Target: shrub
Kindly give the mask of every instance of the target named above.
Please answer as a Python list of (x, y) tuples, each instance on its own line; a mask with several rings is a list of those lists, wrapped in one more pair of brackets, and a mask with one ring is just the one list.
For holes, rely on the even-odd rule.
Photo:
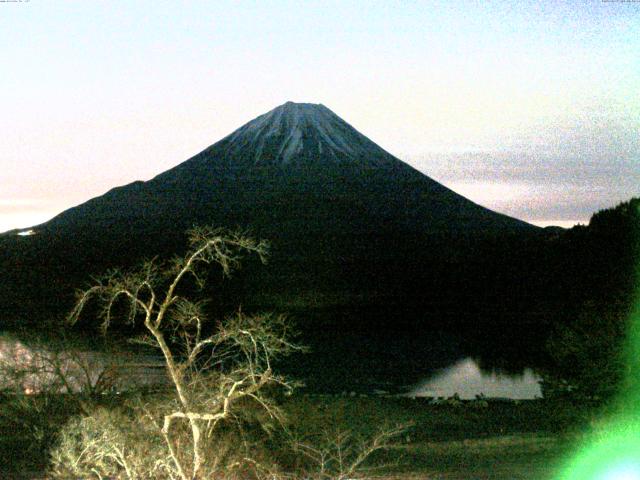
[[(51, 475), (60, 478), (78, 477), (83, 478), (199, 480), (205, 478), (244, 479), (291, 479), (302, 471), (308, 479), (351, 478), (372, 453), (388, 446), (388, 440), (402, 429), (386, 429), (368, 440), (355, 441), (344, 433), (319, 443), (292, 441), (281, 409), (275, 398), (278, 392), (290, 392), (295, 384), (273, 371), (273, 360), (301, 348), (291, 342), (291, 327), (285, 317), (271, 314), (246, 315), (241, 311), (214, 325), (208, 321), (206, 302), (186, 299), (204, 288), (207, 268), (214, 262), (220, 265), (225, 275), (238, 267), (241, 255), (248, 252), (265, 256), (266, 244), (238, 234), (205, 228), (191, 231), (191, 252), (166, 265), (153, 260), (130, 272), (113, 271), (100, 278), (94, 286), (79, 293), (77, 304), (69, 318), (75, 324), (89, 304), (99, 308), (103, 332), (107, 332), (120, 312), (129, 323), (142, 324), (147, 334), (134, 340), (160, 349), (170, 386), (165, 393), (132, 395), (114, 403), (115, 397), (93, 403), (65, 425), (51, 454)], [(287, 463), (287, 454), (306, 459)]]

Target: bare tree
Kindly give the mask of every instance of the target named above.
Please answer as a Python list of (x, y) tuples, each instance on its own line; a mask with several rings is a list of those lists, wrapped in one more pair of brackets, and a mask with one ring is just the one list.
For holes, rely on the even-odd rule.
[(133, 379), (128, 372), (137, 365), (135, 356), (111, 345), (103, 344), (100, 351), (91, 351), (87, 346), (68, 338), (62, 330), (53, 338), (43, 338), (38, 335), (23, 332), (21, 336), (25, 341), (9, 337), (0, 340), (0, 392), (4, 391), (15, 394), (57, 394), (64, 393), (71, 394), (82, 403), (82, 399), (91, 399), (115, 390), (124, 383)]
[(311, 462), (304, 477), (315, 480), (344, 480), (362, 478), (363, 464), (376, 452), (389, 449), (396, 445), (394, 439), (406, 432), (413, 424), (409, 423), (401, 425), (381, 427), (377, 433), (368, 438), (360, 438), (347, 431), (324, 432), (321, 438), (317, 438), (310, 440), (298, 440), (293, 442), (293, 448), (305, 458)]
[[(141, 322), (148, 334), (138, 341), (160, 348), (175, 397), (175, 408), (165, 414), (156, 425), (164, 441), (177, 476), (182, 480), (199, 479), (211, 474), (213, 466), (207, 463), (205, 446), (220, 424), (234, 417), (237, 406), (243, 401), (252, 401), (273, 418), (280, 419), (280, 411), (265, 392), (265, 386), (277, 384), (289, 389), (292, 385), (272, 370), (272, 357), (284, 355), (298, 348), (290, 342), (290, 329), (285, 317), (272, 315), (246, 315), (240, 312), (212, 328), (206, 317), (206, 303), (188, 300), (183, 292), (204, 288), (207, 274), (212, 264), (218, 264), (226, 276), (238, 267), (243, 254), (256, 254), (264, 261), (268, 245), (241, 234), (208, 228), (197, 228), (190, 232), (191, 249), (187, 255), (168, 264), (160, 264), (157, 260), (147, 261), (139, 269), (129, 272), (113, 271), (98, 279), (94, 286), (79, 293), (76, 305), (68, 319), (73, 323), (77, 322), (89, 303), (95, 301), (99, 308), (102, 329), (106, 332), (119, 311), (131, 323)], [(177, 439), (183, 423), (191, 430), (189, 446)]]

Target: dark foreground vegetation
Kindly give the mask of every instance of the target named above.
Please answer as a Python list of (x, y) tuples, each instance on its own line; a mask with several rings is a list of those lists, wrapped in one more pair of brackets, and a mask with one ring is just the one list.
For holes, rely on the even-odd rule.
[[(315, 459), (292, 449), (292, 440), (326, 452), (327, 458), (341, 441), (345, 456), (350, 448), (362, 453), (380, 432), (391, 425), (409, 425), (384, 448), (375, 451), (358, 467), (358, 475), (369, 477), (400, 478), (454, 478), (551, 479), (560, 460), (595, 416), (571, 404), (542, 401), (431, 404), (427, 400), (405, 398), (308, 396), (294, 395), (281, 402), (286, 431), (273, 426), (266, 431), (252, 415), (259, 414), (256, 410), (244, 412), (241, 430), (228, 429), (220, 446), (208, 453), (220, 461), (220, 468), (228, 468), (228, 478), (256, 478), (255, 465), (234, 466), (249, 450), (254, 460), (295, 472), (319, 475), (321, 469)], [(152, 412), (165, 402), (160, 396), (128, 395), (101, 399), (89, 415), (76, 408), (78, 402), (65, 396), (1, 397), (0, 454), (4, 463), (0, 469), (5, 477), (36, 478), (52, 472), (63, 478), (75, 455), (77, 460), (81, 452), (73, 441), (90, 440), (97, 446), (101, 440), (120, 438), (132, 462), (157, 461), (149, 447), (154, 434), (147, 430), (136, 430), (131, 427), (143, 423), (139, 416), (141, 404)], [(93, 456), (95, 470), (113, 463), (106, 455), (99, 460)], [(337, 472), (336, 466), (326, 463), (326, 478)], [(119, 478), (128, 478), (121, 467)], [(88, 460), (92, 453), (89, 448), (85, 453)], [(91, 475), (87, 469), (87, 478), (100, 478)]]
[[(95, 478), (203, 480), (207, 478), (268, 479), (304, 477), (317, 479), (350, 478), (358, 474), (368, 457), (391, 446), (390, 441), (407, 430), (404, 425), (385, 425), (370, 436), (359, 439), (342, 430), (314, 439), (288, 425), (280, 397), (291, 393), (296, 383), (273, 370), (274, 360), (302, 348), (295, 344), (286, 318), (269, 314), (245, 314), (241, 311), (214, 324), (208, 321), (206, 299), (191, 300), (192, 296), (203, 290), (212, 265), (218, 265), (225, 276), (238, 267), (241, 257), (247, 254), (266, 255), (267, 244), (239, 234), (203, 227), (190, 232), (191, 250), (183, 257), (164, 263), (151, 259), (132, 271), (109, 271), (89, 288), (78, 292), (77, 301), (67, 320), (67, 326), (79, 323), (87, 316), (100, 319), (102, 333), (107, 335), (115, 322), (123, 321), (135, 330), (134, 342), (158, 349), (167, 380), (155, 394), (144, 395), (134, 383), (119, 382), (123, 366), (109, 363), (98, 366), (98, 376), (94, 375), (93, 357), (65, 347), (55, 354), (15, 351), (16, 355), (2, 354), (2, 385), (6, 393), (3, 409), (6, 439), (19, 439), (20, 426), (27, 430), (27, 446), (36, 448), (35, 466), (44, 465), (47, 475), (56, 478)], [(8, 443), (6, 459), (19, 459), (13, 440)]]
[[(301, 351), (290, 324), (280, 315), (238, 311), (219, 322), (206, 322), (219, 312), (204, 300), (225, 298), (225, 292), (205, 288), (215, 264), (226, 274), (237, 267), (243, 254), (265, 254), (265, 244), (240, 236), (203, 228), (192, 233), (192, 248), (185, 256), (167, 264), (152, 260), (134, 270), (113, 270), (80, 294), (70, 319), (90, 332), (99, 323), (104, 334), (114, 330), (160, 349), (169, 385), (160, 391), (99, 388), (93, 380), (73, 394), (70, 384), (24, 396), (23, 391), (6, 391), (0, 398), (0, 471), (6, 476), (74, 478), (260, 479), (301, 478), (321, 480), (379, 476), (386, 478), (551, 478), (562, 455), (585, 429), (590, 428), (624, 384), (625, 358), (622, 354), (628, 331), (627, 320), (633, 304), (639, 241), (640, 199), (594, 215), (590, 227), (579, 227), (547, 238), (548, 245), (532, 242), (518, 258), (523, 266), (533, 259), (541, 260), (526, 284), (533, 287), (533, 298), (514, 296), (523, 301), (520, 310), (539, 302), (531, 332), (542, 357), (545, 399), (518, 403), (452, 400), (436, 405), (423, 400), (393, 397), (329, 397), (296, 393), (296, 379), (280, 376), (277, 359)], [(505, 269), (497, 281), (504, 289), (519, 272)], [(513, 310), (498, 315), (497, 331), (513, 316)], [(389, 332), (387, 327), (373, 326), (371, 334)]]

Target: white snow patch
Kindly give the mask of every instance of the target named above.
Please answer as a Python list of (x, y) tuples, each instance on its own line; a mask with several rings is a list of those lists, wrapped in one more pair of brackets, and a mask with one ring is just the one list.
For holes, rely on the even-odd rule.
[(275, 137), (283, 136), (280, 145), (270, 145), (271, 149), (275, 147), (280, 161), (287, 163), (303, 150), (303, 131), (316, 131), (318, 138), (318, 154), (328, 153), (337, 159), (337, 153), (350, 156), (356, 156), (358, 152), (356, 146), (365, 144), (356, 132), (345, 135), (349, 130), (347, 125), (331, 111), (322, 105), (308, 104), (297, 104), (289, 102), (255, 119), (231, 134), (228, 138), (230, 142), (229, 151), (237, 153), (248, 148), (255, 150), (255, 162), (260, 161), (267, 143)]
[(302, 132), (300, 128), (295, 128), (297, 129), (292, 130), (288, 136), (285, 141), (280, 147), (278, 156), (283, 159), (285, 163), (296, 154), (301, 152), (303, 147), (302, 136), (303, 138)]

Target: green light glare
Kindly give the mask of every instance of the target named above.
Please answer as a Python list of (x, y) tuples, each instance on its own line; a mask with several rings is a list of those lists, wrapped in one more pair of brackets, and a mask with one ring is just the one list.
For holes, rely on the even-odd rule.
[(637, 463), (627, 462), (629, 463), (622, 463), (619, 467), (615, 467), (610, 470), (603, 476), (602, 475), (602, 480), (636, 480), (640, 479), (640, 469)]
[(576, 455), (565, 466), (562, 473), (558, 476), (556, 480), (640, 480), (640, 422), (636, 420), (621, 420), (606, 425), (604, 433), (592, 434)]
[[(640, 480), (640, 261), (635, 267), (635, 281), (636, 289), (633, 307), (628, 320), (628, 334), (623, 354), (627, 368), (622, 389), (615, 401), (612, 416), (593, 431), (588, 433), (584, 442), (578, 448), (574, 456), (566, 462), (556, 480)], [(636, 259), (640, 253), (640, 244), (636, 244)]]
[(626, 346), (625, 355), (625, 360), (627, 367), (627, 371), (625, 381), (625, 386), (618, 400), (620, 409), (627, 412), (632, 411), (640, 413), (640, 287), (639, 289), (633, 312), (629, 321), (629, 335)]

